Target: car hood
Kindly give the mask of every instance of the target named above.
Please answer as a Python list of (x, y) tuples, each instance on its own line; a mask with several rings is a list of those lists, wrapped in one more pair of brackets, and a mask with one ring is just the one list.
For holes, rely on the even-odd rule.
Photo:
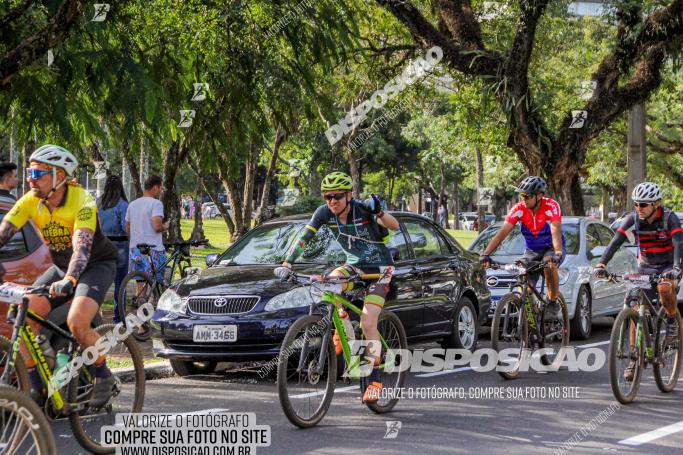
[[(266, 265), (251, 265), (211, 267), (202, 271), (195, 277), (191, 276), (179, 282), (176, 291), (181, 297), (189, 296), (238, 294), (245, 295), (258, 295), (264, 297), (274, 296), (296, 287), (295, 283), (283, 282), (272, 273), (278, 265), (268, 264)], [(305, 274), (319, 274), (324, 272), (326, 266), (320, 265), (294, 267), (295, 272)]]

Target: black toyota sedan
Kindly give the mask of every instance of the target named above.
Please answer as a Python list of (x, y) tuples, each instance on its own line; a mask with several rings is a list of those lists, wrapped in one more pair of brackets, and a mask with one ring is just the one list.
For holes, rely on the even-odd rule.
[[(281, 282), (272, 272), (284, 259), (291, 246), (299, 237), (310, 215), (297, 215), (267, 222), (250, 231), (221, 255), (207, 258), (208, 268), (176, 283), (160, 297), (152, 322), (154, 351), (157, 356), (170, 359), (173, 369), (180, 375), (211, 371), (218, 361), (265, 360), (277, 355), (286, 331), (295, 320), (308, 312), (311, 298), (308, 292), (288, 282)], [(392, 280), (394, 290), (389, 294), (385, 308), (399, 316), (405, 328), (409, 342), (436, 339), (447, 347), (475, 349), (480, 324), (486, 320), (492, 296), (485, 283), (485, 272), (478, 263), (478, 256), (465, 250), (445, 231), (427, 218), (406, 212), (394, 212), (401, 229), (393, 234), (389, 244), (395, 260), (395, 269)], [(323, 226), (294, 265), (294, 271), (305, 274), (320, 274), (328, 272), (345, 261), (345, 254), (336, 241), (332, 232)]]

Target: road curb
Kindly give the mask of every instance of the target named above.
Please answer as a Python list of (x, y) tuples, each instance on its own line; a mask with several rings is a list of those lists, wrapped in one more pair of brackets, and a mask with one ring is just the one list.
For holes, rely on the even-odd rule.
[[(145, 380), (150, 380), (167, 378), (175, 375), (170, 365), (170, 361), (164, 361), (160, 362), (156, 362), (147, 364), (144, 364)], [(123, 368), (121, 369), (114, 369), (113, 371), (120, 380), (124, 383), (134, 382), (134, 368)]]

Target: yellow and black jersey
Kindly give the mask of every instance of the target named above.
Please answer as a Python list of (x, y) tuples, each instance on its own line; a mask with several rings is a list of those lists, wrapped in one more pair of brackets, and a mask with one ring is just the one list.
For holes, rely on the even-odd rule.
[(117, 250), (102, 233), (97, 216), (97, 207), (94, 199), (85, 189), (76, 185), (68, 185), (62, 200), (52, 212), (42, 203), (40, 199), (29, 192), (16, 202), (4, 219), (19, 229), (30, 219), (35, 223), (51, 253), (55, 265), (66, 271), (73, 252), (72, 245), (73, 233), (79, 229), (86, 228), (95, 232), (89, 263), (105, 260), (117, 260)]

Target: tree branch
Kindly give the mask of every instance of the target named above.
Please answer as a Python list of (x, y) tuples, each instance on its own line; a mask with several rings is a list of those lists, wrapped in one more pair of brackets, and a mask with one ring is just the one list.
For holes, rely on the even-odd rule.
[(470, 75), (477, 75), (496, 76), (502, 63), (502, 58), (499, 54), (483, 50), (473, 50), (468, 47), (454, 44), (449, 38), (435, 28), (413, 5), (403, 0), (376, 0), (378, 4), (386, 8), (402, 23), (406, 26), (415, 40), (422, 48), (427, 49), (434, 46), (439, 46), (443, 51), (445, 63), (452, 68)]
[(482, 38), (480, 26), (475, 17), (469, 0), (435, 0), (435, 6), (441, 17), (441, 19), (454, 38), (467, 49), (474, 50), (484, 50), (485, 48)]
[(24, 40), (12, 50), (0, 57), (0, 90), (8, 90), (11, 78), (18, 72), (46, 53), (51, 48), (66, 38), (67, 34), (79, 17), (86, 2), (85, 0), (65, 0), (59, 8), (56, 14), (49, 22), (47, 27)]
[(33, 1), (31, 0), (24, 0), (21, 4), (10, 11), (0, 18), (0, 30), (4, 30), (7, 25), (15, 20), (22, 15), (32, 5)]

